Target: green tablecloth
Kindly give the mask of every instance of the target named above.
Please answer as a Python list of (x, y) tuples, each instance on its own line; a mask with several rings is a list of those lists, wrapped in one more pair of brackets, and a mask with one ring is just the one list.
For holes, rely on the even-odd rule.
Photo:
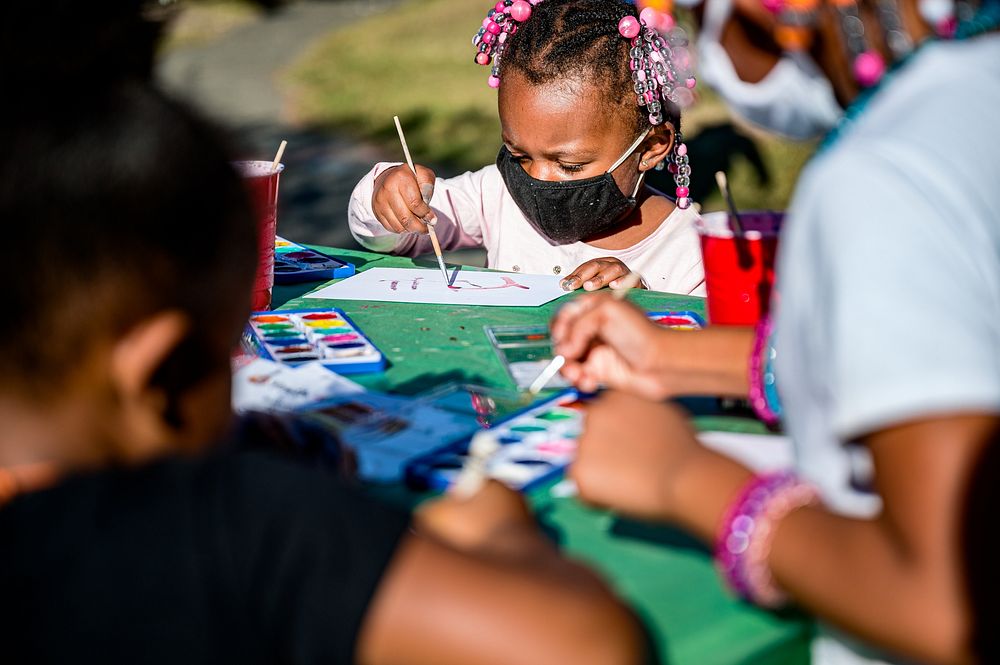
[[(569, 554), (597, 566), (646, 619), (659, 643), (662, 661), (676, 665), (807, 664), (811, 623), (796, 615), (780, 616), (754, 608), (731, 597), (724, 589), (713, 568), (710, 554), (700, 545), (674, 529), (650, 527), (586, 508), (574, 499), (553, 498), (545, 487), (532, 493), (531, 500), (544, 526)], [(462, 307), (306, 299), (299, 296), (320, 286), (316, 283), (274, 288), (274, 306), (297, 308), (336, 306), (346, 311), (386, 355), (390, 364), (386, 372), (351, 377), (372, 390), (413, 395), (452, 381), (511, 389), (515, 387), (482, 331), (485, 325), (527, 325), (547, 322), (563, 299), (538, 308)], [(361, 270), (372, 267), (435, 267), (435, 262), (319, 247), (315, 248), (354, 264)], [(638, 291), (630, 298), (647, 310), (692, 310), (704, 314), (703, 299)], [(703, 417), (695, 420), (700, 428), (740, 431), (764, 431), (756, 422), (730, 417)], [(395, 487), (396, 498), (416, 502), (420, 498)]]

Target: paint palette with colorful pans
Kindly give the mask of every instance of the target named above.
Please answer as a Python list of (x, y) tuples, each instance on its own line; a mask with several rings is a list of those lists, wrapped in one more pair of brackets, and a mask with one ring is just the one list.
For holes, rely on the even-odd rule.
[[(500, 445), (499, 449), (486, 463), (487, 475), (516, 490), (527, 491), (561, 474), (574, 458), (583, 420), (582, 404), (576, 391), (567, 391), (555, 398), (534, 406), (489, 428)], [(443, 490), (448, 488), (460, 474), (466, 459), (470, 438), (459, 445), (417, 460), (410, 465), (406, 474), (407, 485), (416, 490)]]
[(313, 281), (323, 281), (353, 276), (356, 270), (354, 265), (325, 255), (280, 237), (276, 237), (275, 246), (274, 282), (279, 285)]
[(650, 312), (646, 315), (656, 324), (678, 330), (700, 330), (706, 327), (706, 321), (698, 314), (691, 311), (665, 311), (661, 312)]
[[(506, 370), (520, 390), (526, 390), (551, 361), (553, 353), (549, 331), (547, 325), (534, 325), (530, 326), (485, 326), (485, 332)], [(556, 375), (548, 385), (552, 388), (566, 388), (570, 386), (561, 375)]]
[(310, 309), (284, 311), (256, 312), (251, 315), (243, 340), (252, 352), (266, 359), (291, 365), (318, 361), (331, 370), (341, 374), (352, 374), (382, 371), (386, 365), (385, 358), (379, 350), (340, 309)]

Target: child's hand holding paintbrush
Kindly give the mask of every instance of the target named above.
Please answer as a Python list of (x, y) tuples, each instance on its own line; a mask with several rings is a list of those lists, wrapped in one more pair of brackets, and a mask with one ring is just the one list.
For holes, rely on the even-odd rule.
[(429, 204), (434, 192), (435, 174), (428, 168), (414, 164), (398, 115), (393, 117), (407, 164), (387, 170), (376, 179), (372, 200), (373, 213), (384, 228), (395, 233), (414, 233), (429, 234), (438, 265), (446, 282), (450, 280), (444, 262), (441, 248), (435, 231), (436, 217)]
[(373, 210), (378, 220), (386, 229), (395, 233), (414, 233), (427, 234), (429, 225), (436, 223), (436, 218), (429, 204), (434, 189), (435, 175), (429, 168), (419, 165), (414, 165), (416, 173), (410, 170), (406, 163), (383, 172), (376, 178), (372, 204)]

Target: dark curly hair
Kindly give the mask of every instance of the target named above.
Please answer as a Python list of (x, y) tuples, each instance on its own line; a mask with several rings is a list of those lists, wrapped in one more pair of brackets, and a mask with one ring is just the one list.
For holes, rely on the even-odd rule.
[[(637, 134), (651, 127), (646, 111), (638, 105), (629, 66), (629, 41), (618, 32), (619, 21), (627, 15), (639, 17), (635, 5), (623, 0), (546, 0), (533, 7), (531, 16), (507, 42), (500, 69), (508, 75), (515, 70), (534, 86), (560, 80), (582, 80), (592, 84), (598, 89), (609, 106), (624, 119), (634, 121)], [(675, 131), (680, 132), (680, 109), (674, 104), (664, 100), (665, 119), (673, 125)]]

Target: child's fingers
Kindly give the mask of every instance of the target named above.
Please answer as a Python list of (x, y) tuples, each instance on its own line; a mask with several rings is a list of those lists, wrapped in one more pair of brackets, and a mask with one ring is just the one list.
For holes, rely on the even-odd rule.
[[(625, 267), (624, 274), (619, 277), (612, 279), (608, 284), (609, 287), (616, 290), (622, 288), (625, 278), (632, 274), (632, 271)], [(633, 288), (645, 289), (645, 287), (640, 279), (639, 281)]]
[(423, 221), (418, 218), (408, 206), (406, 201), (399, 197), (395, 197), (391, 203), (391, 209), (404, 232), (426, 234), (427, 228)]
[(627, 267), (622, 263), (618, 261), (600, 261), (598, 264), (599, 268), (597, 272), (583, 283), (583, 288), (587, 291), (593, 291), (598, 290), (625, 276), (629, 271)]
[(593, 260), (585, 263), (580, 266), (572, 273), (560, 282), (560, 286), (567, 291), (572, 291), (577, 290), (601, 271), (601, 266), (598, 260)]
[(581, 296), (561, 307), (550, 322), (550, 336), (554, 343), (558, 341), (566, 334), (564, 333), (573, 326), (578, 318), (598, 305), (600, 299), (590, 296)]
[(406, 232), (387, 203), (373, 206), (373, 211), (377, 219), (382, 225), (386, 229), (394, 233), (401, 234)]
[[(594, 343), (600, 340), (602, 336), (601, 332), (607, 317), (607, 308), (604, 302), (598, 302), (585, 311), (579, 313), (571, 320), (567, 321), (565, 326), (559, 329), (560, 335), (556, 337), (555, 352), (563, 356), (569, 361), (579, 360), (586, 356)], [(609, 298), (594, 298), (598, 301), (607, 301)]]
[[(430, 193), (433, 194), (433, 173), (425, 167), (416, 166), (418, 176), (406, 169), (406, 179), (401, 179), (398, 188), (398, 193), (402, 197), (413, 216), (425, 224), (437, 222), (429, 204), (430, 196), (424, 197), (428, 185), (430, 185)], [(431, 178), (429, 184), (425, 179)]]
[(436, 181), (436, 175), (432, 170), (424, 166), (416, 165), (416, 178), (422, 198), (425, 203), (429, 203), (433, 195)]

